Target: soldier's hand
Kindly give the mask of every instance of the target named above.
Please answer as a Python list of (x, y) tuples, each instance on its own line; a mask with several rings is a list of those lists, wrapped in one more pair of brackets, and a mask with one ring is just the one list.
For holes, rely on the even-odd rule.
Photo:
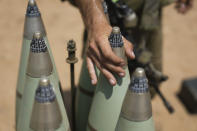
[[(108, 36), (109, 36), (112, 30), (112, 28), (110, 25), (106, 24), (99, 24), (97, 23), (94, 27), (94, 24), (90, 30), (88, 30), (88, 44), (86, 52), (87, 54), (86, 56), (87, 66), (91, 79), (91, 83), (94, 85), (98, 84), (97, 83), (97, 77), (95, 71), (94, 64), (100, 71), (100, 72), (104, 74), (104, 75), (108, 80), (111, 85), (116, 85), (116, 80), (113, 74), (114, 73), (118, 74), (119, 76), (123, 77), (125, 76), (125, 72), (122, 67), (127, 63), (125, 61), (114, 54), (111, 48), (108, 40)], [(123, 38), (125, 50), (126, 54), (129, 59), (134, 59), (135, 56), (133, 52), (133, 47), (131, 43), (124, 38)]]
[(190, 10), (192, 8), (193, 4), (193, 0), (177, 0), (176, 4), (176, 8), (179, 13), (185, 14), (185, 13), (189, 11), (187, 10)]

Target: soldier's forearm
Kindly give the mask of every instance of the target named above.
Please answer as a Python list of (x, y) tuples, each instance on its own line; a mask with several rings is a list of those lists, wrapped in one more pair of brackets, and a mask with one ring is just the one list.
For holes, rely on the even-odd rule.
[(104, 25), (108, 23), (104, 13), (103, 11), (102, 2), (104, 0), (75, 0), (76, 5), (77, 5), (80, 10), (81, 14), (83, 18), (83, 20), (87, 30), (90, 30), (95, 27), (93, 26), (98, 26), (104, 24)]

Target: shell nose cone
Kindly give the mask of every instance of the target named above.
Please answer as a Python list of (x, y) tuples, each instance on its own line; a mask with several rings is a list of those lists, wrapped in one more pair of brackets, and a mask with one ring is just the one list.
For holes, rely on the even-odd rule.
[(120, 28), (116, 26), (112, 28), (112, 33), (115, 34), (119, 34), (120, 32)]
[(35, 1), (36, 0), (29, 0), (29, 4), (32, 6), (34, 6), (36, 4)]
[(145, 72), (143, 68), (138, 67), (133, 74), (133, 77), (141, 78), (142, 77), (146, 77)]
[(114, 48), (123, 47), (124, 43), (123, 42), (122, 36), (120, 30), (120, 28), (118, 27), (114, 27), (113, 26), (112, 31), (108, 39), (112, 48)]
[(148, 86), (148, 81), (146, 77), (145, 72), (143, 68), (137, 68), (133, 74), (131, 81), (130, 87), (129, 88), (132, 92), (137, 93), (147, 93), (149, 91)]
[(42, 77), (39, 82), (39, 86), (44, 87), (51, 85), (50, 84), (50, 80), (45, 77)]
[(40, 39), (42, 36), (41, 32), (36, 32), (35, 34), (34, 32), (33, 38), (36, 39)]

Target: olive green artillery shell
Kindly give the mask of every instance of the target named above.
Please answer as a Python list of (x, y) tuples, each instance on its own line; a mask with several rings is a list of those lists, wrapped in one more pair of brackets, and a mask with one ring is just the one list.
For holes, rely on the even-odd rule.
[(128, 88), (128, 86), (130, 82), (130, 78), (128, 70), (128, 67), (126, 67), (125, 70), (126, 74), (125, 77), (117, 79), (117, 83), (115, 86), (111, 86), (108, 81), (103, 75), (104, 74), (100, 74), (98, 82), (91, 107), (89, 116), (88, 121), (87, 131), (114, 131), (116, 127), (117, 121), (118, 123), (119, 116), (124, 98)]
[(150, 94), (148, 88), (148, 81), (147, 79), (144, 71), (143, 68), (137, 68), (133, 74), (132, 75), (131, 82), (127, 91), (122, 107), (119, 119), (116, 127), (116, 131), (154, 131), (154, 124), (152, 118), (152, 110), (151, 99)]
[[(55, 64), (51, 49), (50, 48), (48, 41), (46, 37), (46, 33), (44, 25), (42, 20), (41, 15), (37, 16), (30, 17), (26, 15), (25, 18), (24, 30), (23, 39), (21, 54), (20, 61), (18, 76), (16, 91), (16, 114), (16, 122), (17, 124), (18, 115), (22, 96), (23, 96), (24, 85), (25, 81), (25, 75), (27, 67), (27, 63), (29, 54), (30, 44), (33, 37), (33, 34), (36, 32), (41, 32), (42, 36), (43, 36), (45, 41), (46, 41), (46, 45), (48, 49), (49, 53), (50, 56), (52, 61), (54, 71), (53, 69), (53, 73), (54, 72), (56, 76), (55, 79), (57, 79), (59, 82), (59, 79)], [(28, 4), (30, 4), (31, 1), (30, 0)], [(33, 2), (36, 4), (34, 0)], [(27, 9), (28, 11), (28, 8)]]
[[(31, 40), (29, 40), (25, 38), (23, 40), (21, 55), (19, 69), (17, 84), (16, 93), (16, 122), (17, 124), (18, 115), (20, 111), (18, 110), (20, 110), (21, 100), (23, 95), (25, 80), (28, 61), (29, 54), (30, 50), (30, 46)], [(55, 79), (59, 82), (58, 72), (57, 72), (55, 64), (53, 57), (52, 52), (50, 48), (49, 43), (46, 37), (44, 37), (45, 42), (46, 40), (46, 45), (48, 49), (49, 53), (53, 66), (53, 70), (55, 77)]]
[[(31, 116), (34, 102), (36, 87), (37, 89), (40, 78), (33, 78), (27, 75), (26, 76), (26, 80), (25, 84), (24, 93), (21, 102), (20, 112), (18, 116), (17, 129), (17, 131), (32, 131), (32, 129), (30, 129), (30, 124)], [(51, 82), (51, 84), (54, 88), (54, 92), (55, 92), (58, 104), (60, 107), (60, 109), (62, 117), (62, 122), (59, 129), (55, 130), (58, 131), (69, 131), (70, 129), (70, 128), (66, 112), (64, 106), (63, 100), (60, 92), (59, 85), (58, 81), (56, 79), (56, 75), (53, 73), (49, 76), (48, 77)]]
[(153, 118), (151, 116), (148, 120), (139, 122), (130, 121), (124, 118), (125, 117), (120, 117), (119, 121), (118, 122), (119, 124), (117, 126), (116, 131), (155, 131), (154, 126)]
[(16, 112), (15, 110), (16, 116), (16, 124), (17, 122), (18, 116), (21, 103), (22, 96), (24, 87), (25, 79), (27, 64), (30, 47), (31, 40), (23, 39), (23, 43), (21, 55), (19, 69), (18, 78), (16, 92)]
[(152, 117), (152, 110), (150, 94), (149, 92), (145, 93), (134, 93), (128, 90), (123, 103), (122, 110), (120, 115), (119, 120), (116, 127), (116, 131), (154, 131), (154, 123)]
[[(91, 80), (89, 76), (88, 70), (86, 66), (86, 62), (84, 59), (81, 71), (80, 78), (78, 86), (76, 95), (75, 108), (75, 112), (76, 120), (75, 118), (76, 122), (75, 120), (76, 127), (76, 131), (85, 131), (87, 126), (87, 122), (90, 108), (92, 101), (92, 100), (96, 87), (91, 84)], [(99, 73), (97, 72), (99, 72), (95, 67), (97, 76), (98, 76)]]

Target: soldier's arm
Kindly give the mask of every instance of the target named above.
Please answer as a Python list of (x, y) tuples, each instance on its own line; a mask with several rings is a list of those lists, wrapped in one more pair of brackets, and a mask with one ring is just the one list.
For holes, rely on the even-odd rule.
[[(97, 83), (97, 79), (94, 68), (94, 64), (96, 65), (98, 69), (102, 72), (109, 81), (111, 85), (115, 85), (116, 84), (116, 80), (114, 76), (113, 77), (113, 73), (116, 73), (122, 77), (124, 77), (125, 73), (122, 67), (123, 66), (125, 65), (125, 61), (122, 59), (118, 57), (113, 53), (109, 43), (108, 42), (108, 37), (110, 34), (112, 30), (112, 28), (109, 24), (104, 14), (102, 4), (102, 0), (75, 0), (75, 3), (80, 10), (86, 29), (88, 33), (88, 45), (86, 57), (87, 62), (87, 66), (92, 82), (94, 85)], [(132, 59), (135, 57), (133, 52), (133, 48), (132, 44), (128, 42), (125, 38), (123, 38), (125, 47), (126, 53), (127, 56)]]

